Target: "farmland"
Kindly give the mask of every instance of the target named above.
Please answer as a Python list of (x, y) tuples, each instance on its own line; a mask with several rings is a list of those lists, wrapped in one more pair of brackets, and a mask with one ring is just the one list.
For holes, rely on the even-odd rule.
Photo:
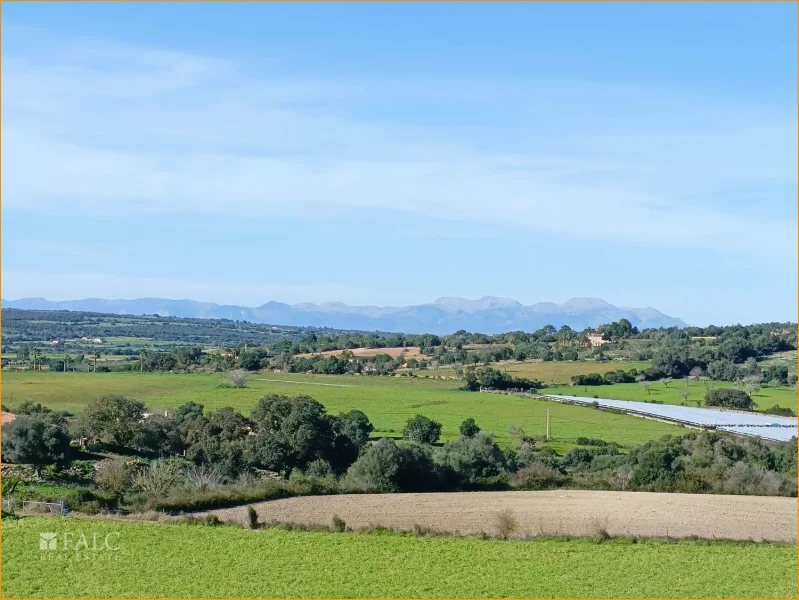
[[(547, 361), (530, 360), (532, 361), (506, 361), (493, 366), (516, 377), (522, 377), (539, 380), (547, 384), (569, 384), (572, 376), (596, 373), (602, 374), (620, 369), (627, 370), (633, 369), (642, 370), (652, 366), (647, 362), (631, 362), (625, 361), (601, 362), (585, 361), (587, 362)], [(414, 371), (417, 376), (423, 376), (455, 377), (455, 369), (448, 367), (442, 367), (425, 371)]]
[[(791, 597), (796, 595), (797, 556), (795, 545), (718, 542), (664, 542), (618, 539), (607, 541), (549, 539), (530, 541), (506, 541), (459, 538), (416, 537), (393, 533), (344, 533), (287, 531), (275, 528), (254, 532), (238, 528), (115, 522), (102, 520), (28, 518), (3, 524), (3, 597), (510, 597)], [(119, 533), (117, 549), (74, 552), (39, 550), (40, 531), (53, 531), (62, 539), (64, 533), (104, 536)]]
[[(353, 528), (377, 525), (408, 531), (416, 524), (434, 531), (495, 535), (498, 515), (505, 510), (512, 511), (519, 524), (518, 536), (592, 536), (600, 526), (614, 536), (667, 537), (691, 537), (743, 540), (797, 542), (796, 500), (792, 498), (658, 493), (580, 490), (558, 490), (554, 491), (519, 491), (407, 494), (360, 494), (286, 498), (253, 505), (262, 520), (318, 526), (327, 526), (335, 514)], [(246, 510), (242, 507), (212, 511), (223, 521), (246, 524)]]
[[(593, 386), (563, 386), (546, 388), (545, 393), (605, 398), (623, 400), (650, 402), (654, 401), (677, 405), (684, 403), (690, 406), (696, 406), (699, 400), (704, 407), (704, 397), (707, 390), (700, 382), (690, 383), (686, 380), (674, 380), (667, 387), (659, 382), (652, 382), (648, 392), (637, 383), (633, 383)], [(786, 387), (763, 387), (757, 392), (752, 395), (752, 399), (757, 405), (757, 410), (762, 411), (777, 405), (797, 410), (797, 392), (791, 388)], [(733, 384), (729, 382), (716, 381), (712, 383), (713, 388), (732, 388)], [(687, 400), (680, 394), (683, 390), (687, 390), (689, 394)]]
[(797, 351), (795, 350), (776, 353), (765, 359), (760, 363), (762, 366), (781, 365), (787, 366), (790, 372), (795, 374), (797, 371)]
[(449, 440), (459, 437), (458, 426), (467, 417), (474, 417), (485, 431), (495, 433), (500, 443), (508, 441), (508, 425), (522, 424), (529, 435), (545, 435), (547, 409), (551, 410), (553, 446), (558, 451), (568, 449), (579, 436), (598, 438), (629, 446), (681, 431), (677, 426), (630, 416), (597, 411), (587, 408), (507, 395), (485, 394), (461, 391), (457, 381), (416, 378), (282, 374), (251, 375), (245, 389), (221, 388), (223, 374), (113, 373), (53, 373), (7, 372), (2, 375), (3, 404), (13, 405), (30, 398), (52, 408), (80, 412), (90, 400), (106, 394), (121, 394), (141, 400), (154, 410), (174, 408), (189, 401), (201, 402), (209, 411), (229, 405), (245, 414), (266, 394), (309, 395), (324, 404), (330, 414), (358, 408), (366, 413), (375, 425), (377, 435), (398, 436), (408, 418), (419, 413), (443, 423), (442, 439)]

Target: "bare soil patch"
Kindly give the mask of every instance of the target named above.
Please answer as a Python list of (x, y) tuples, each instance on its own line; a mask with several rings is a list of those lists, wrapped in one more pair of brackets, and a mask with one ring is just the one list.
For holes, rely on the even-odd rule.
[[(348, 350), (356, 357), (367, 358), (375, 356), (379, 354), (387, 354), (393, 358), (396, 358), (402, 355), (408, 358), (420, 355), (420, 347), (391, 347), (389, 348), (357, 348)], [(325, 356), (337, 356), (345, 350), (332, 350), (319, 353), (309, 353), (299, 354), (296, 356), (306, 358), (318, 355)]]
[(4, 424), (12, 421), (15, 420), (16, 416), (15, 414), (8, 412), (3, 411), (2, 414), (2, 424)]
[[(434, 531), (473, 534), (482, 532), (496, 536), (499, 514), (510, 510), (520, 525), (515, 536), (551, 535), (594, 536), (604, 530), (613, 536), (670, 537), (686, 537), (793, 542), (797, 542), (797, 499), (781, 497), (736, 496), (569, 490), (534, 492), (474, 492), (419, 494), (377, 494), (298, 497), (254, 504), (261, 522), (273, 521), (328, 526), (335, 514), (353, 528), (379, 525), (409, 531), (416, 524)], [(224, 521), (246, 523), (246, 506), (210, 511)]]

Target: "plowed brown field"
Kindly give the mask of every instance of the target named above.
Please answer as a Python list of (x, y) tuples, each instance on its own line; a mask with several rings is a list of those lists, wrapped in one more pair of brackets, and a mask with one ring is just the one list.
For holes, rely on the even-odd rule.
[[(328, 526), (334, 514), (345, 520), (348, 527), (356, 528), (373, 525), (409, 530), (416, 524), (438, 531), (448, 532), (497, 534), (496, 522), (497, 514), (506, 509), (512, 511), (519, 524), (518, 535), (594, 535), (602, 528), (613, 536), (690, 537), (797, 542), (797, 499), (781, 497), (736, 496), (594, 491), (556, 490), (536, 492), (477, 492), (414, 494), (379, 494), (300, 497), (254, 504), (261, 522), (276, 521)], [(245, 523), (246, 507), (212, 511), (224, 520)]]

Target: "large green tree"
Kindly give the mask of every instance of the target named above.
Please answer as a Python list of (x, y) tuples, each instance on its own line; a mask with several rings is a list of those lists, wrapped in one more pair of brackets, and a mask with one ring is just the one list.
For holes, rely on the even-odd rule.
[(38, 414), (33, 414), (28, 416), (19, 416), (13, 421), (2, 426), (2, 461), (11, 463), (32, 464), (36, 472), (40, 477), (43, 466), (51, 464), (63, 464), (67, 461), (69, 450), (69, 437), (62, 427), (55, 425), (49, 420)]
[(442, 428), (442, 424), (435, 421), (423, 415), (418, 414), (408, 420), (403, 431), (404, 438), (414, 442), (426, 444), (433, 444), (439, 440)]
[(294, 468), (302, 468), (311, 461), (318, 458), (325, 458), (331, 447), (334, 437), (331, 421), (323, 405), (312, 398), (305, 396), (290, 397), (283, 395), (268, 395), (261, 399), (251, 412), (250, 418), (259, 434), (269, 435), (279, 444), (286, 448), (285, 469), (287, 477)]
[(103, 443), (122, 448), (133, 448), (145, 413), (145, 405), (137, 400), (120, 395), (107, 395), (93, 401), (88, 404), (85, 411), (73, 419), (71, 428), (76, 437), (87, 437), (96, 439)]

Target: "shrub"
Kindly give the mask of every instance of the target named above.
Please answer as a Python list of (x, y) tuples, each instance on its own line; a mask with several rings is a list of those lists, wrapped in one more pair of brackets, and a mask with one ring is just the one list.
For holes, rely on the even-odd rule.
[(414, 524), (412, 529), (414, 536), (419, 537), (424, 537), (432, 534), (433, 532), (429, 528), (422, 526), (418, 524)]
[(510, 479), (510, 483), (513, 487), (525, 489), (536, 490), (549, 489), (557, 487), (563, 483), (565, 479), (562, 473), (551, 466), (538, 462), (534, 462), (518, 470)]
[(72, 511), (94, 514), (103, 509), (114, 508), (116, 504), (116, 498), (108, 494), (83, 487), (72, 487), (49, 485), (29, 485), (19, 487), (15, 496), (15, 500), (23, 501), (28, 500), (46, 502), (62, 502)]
[(777, 473), (768, 470), (763, 466), (737, 462), (727, 471), (723, 486), (725, 493), (738, 494), (774, 495), (778, 494), (782, 485), (782, 477)]
[(601, 374), (593, 373), (595, 374), (589, 374), (577, 375), (572, 377), (572, 385), (579, 386), (590, 386), (603, 385), (607, 383)]
[(787, 407), (783, 408), (778, 405), (775, 405), (763, 411), (767, 414), (775, 415), (780, 416), (785, 416), (792, 417), (797, 415), (792, 409)]
[(206, 525), (211, 526), (218, 526), (224, 523), (219, 519), (217, 515), (211, 514), (207, 514), (204, 520)]
[(272, 480), (267, 480), (254, 485), (245, 486), (235, 485), (221, 486), (202, 492), (187, 493), (183, 490), (174, 492), (164, 498), (151, 497), (141, 499), (138, 508), (142, 510), (146, 509), (160, 511), (168, 513), (195, 512), (205, 510), (235, 506), (255, 502), (284, 498), (297, 495), (306, 495), (314, 491), (310, 488)]
[(504, 456), (501, 450), (494, 441), (493, 435), (488, 435), (481, 432), (474, 437), (462, 437), (456, 441), (448, 443), (434, 452), (434, 460), (437, 464), (449, 469), (455, 473), (461, 481), (468, 483), (475, 483), (485, 481), (498, 475), (504, 470)]
[(335, 532), (344, 532), (346, 529), (346, 522), (342, 519), (337, 516), (338, 515), (333, 515), (331, 522), (331, 530)]
[(616, 445), (609, 445), (604, 447), (578, 448), (571, 448), (561, 460), (561, 467), (568, 468), (584, 465), (588, 465), (593, 461), (596, 456), (605, 455), (612, 455), (619, 454)]
[(380, 492), (390, 492), (435, 491), (446, 487), (446, 479), (431, 459), (429, 447), (407, 442), (396, 442), (389, 438), (383, 438), (367, 446), (358, 459), (348, 470), (345, 483), (348, 488)]
[(459, 430), (462, 436), (467, 437), (472, 437), (476, 435), (480, 432), (480, 427), (476, 424), (475, 419), (470, 417), (464, 420), (461, 424)]
[(503, 509), (494, 517), (494, 525), (498, 532), (500, 538), (506, 540), (518, 529), (519, 525), (518, 521), (513, 511), (509, 509)]
[(310, 462), (300, 473), (310, 478), (325, 478), (333, 475), (332, 469), (329, 463), (322, 459), (317, 459)]
[(742, 409), (747, 410), (752, 409), (752, 400), (750, 396), (742, 390), (721, 388), (708, 390), (705, 396), (705, 402), (706, 406), (718, 406), (726, 408)]
[(607, 530), (608, 520), (606, 516), (603, 520), (598, 518), (593, 521), (592, 526), (594, 532), (594, 536), (597, 541), (602, 542), (611, 539), (611, 536)]
[(578, 437), (575, 441), (576, 445), (590, 446), (594, 446), (601, 447), (608, 446), (608, 442), (604, 441), (605, 440), (583, 437)]
[(122, 459), (106, 459), (96, 463), (94, 479), (100, 489), (119, 496), (123, 491), (131, 486), (133, 478), (133, 471)]
[(247, 521), (250, 529), (254, 530), (259, 528), (257, 511), (251, 506), (249, 504), (247, 507)]
[(442, 424), (428, 418), (423, 415), (418, 414), (408, 420), (403, 431), (403, 437), (413, 442), (425, 444), (433, 444), (439, 440), (442, 428)]
[(208, 514), (201, 518), (193, 515), (187, 515), (182, 518), (180, 522), (187, 525), (208, 526), (217, 526), (225, 524), (215, 515)]

